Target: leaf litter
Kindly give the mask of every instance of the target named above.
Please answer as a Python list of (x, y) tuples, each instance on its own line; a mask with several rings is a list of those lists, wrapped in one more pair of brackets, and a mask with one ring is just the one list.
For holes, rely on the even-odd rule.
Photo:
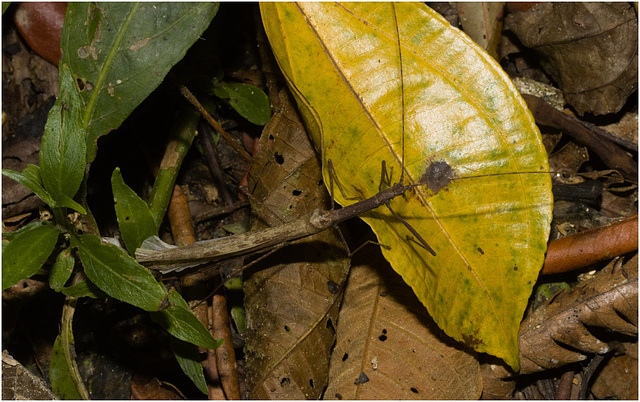
[[(619, 380), (620, 378), (624, 377), (628, 377), (628, 374), (625, 374), (624, 371), (618, 371), (617, 379)], [(281, 379), (281, 383), (284, 384), (288, 384), (286, 383), (290, 382), (290, 377), (286, 377)], [(612, 395), (610, 394), (606, 394), (599, 391), (598, 396), (601, 397), (607, 397), (607, 395)], [(288, 155), (284, 154), (279, 154), (282, 158), (284, 160), (288, 160)], [(611, 384), (615, 384), (616, 382), (616, 381), (610, 378), (609, 383)], [(633, 385), (631, 385), (625, 389), (637, 389), (637, 386), (633, 388)], [(369, 367), (374, 368), (371, 364), (371, 362), (369, 362)], [(626, 395), (622, 393), (618, 393), (618, 396), (622, 395)], [(627, 350), (632, 350), (632, 347), (628, 347)], [(327, 394), (327, 395), (324, 396), (328, 398), (331, 396)], [(594, 396), (596, 391), (595, 390), (595, 383), (594, 386)], [(636, 354), (636, 360), (635, 360), (637, 363), (637, 351)], [(614, 202), (610, 203), (613, 207), (614, 203)], [(413, 392), (410, 388), (408, 392)], [(621, 199), (624, 197), (616, 197)], [(635, 375), (636, 380), (637, 379), (637, 375)], [(302, 190), (304, 194), (304, 189), (302, 189)], [(635, 399), (632, 396), (631, 399)], [(634, 344), (636, 343), (632, 344), (630, 345), (636, 345)], [(340, 330), (339, 328), (338, 326), (338, 330)], [(376, 357), (376, 361), (378, 360)], [(620, 381), (617, 382), (618, 383), (620, 383)], [(382, 333), (379, 334), (382, 335)], [(508, 395), (511, 396), (511, 395), (512, 394)], [(284, 381), (287, 380), (289, 381)], [(486, 380), (485, 383), (486, 385)]]

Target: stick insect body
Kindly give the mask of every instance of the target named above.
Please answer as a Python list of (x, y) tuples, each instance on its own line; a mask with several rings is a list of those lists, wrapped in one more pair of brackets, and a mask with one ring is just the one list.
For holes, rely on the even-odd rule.
[[(138, 261), (144, 265), (164, 273), (181, 270), (207, 262), (216, 262), (235, 257), (266, 251), (283, 243), (294, 241), (320, 232), (336, 225), (350, 218), (354, 217), (381, 206), (386, 205), (395, 217), (399, 219), (416, 237), (422, 246), (435, 256), (435, 252), (413, 228), (390, 208), (389, 203), (392, 199), (403, 194), (407, 190), (416, 186), (412, 184), (405, 185), (401, 181), (367, 199), (339, 209), (323, 210), (315, 210), (306, 216), (291, 222), (278, 226), (231, 236), (199, 242), (188, 246), (176, 247), (159, 246), (159, 239), (154, 238), (147, 240), (135, 254)], [(439, 165), (441, 170), (445, 164), (449, 182), (453, 177), (453, 170), (443, 161), (431, 163)], [(430, 188), (430, 183), (424, 179), (419, 185), (425, 185)], [(386, 170), (384, 161), (381, 169)], [(161, 251), (160, 247), (167, 248)]]

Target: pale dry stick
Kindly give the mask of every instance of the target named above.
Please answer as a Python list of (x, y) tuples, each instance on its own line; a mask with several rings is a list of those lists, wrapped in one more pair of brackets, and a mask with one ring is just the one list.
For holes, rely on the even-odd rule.
[(282, 243), (292, 241), (318, 233), (342, 222), (385, 204), (414, 186), (397, 183), (390, 187), (367, 199), (340, 209), (327, 211), (316, 210), (297, 220), (278, 226), (227, 237), (200, 242), (191, 245), (160, 250), (151, 250), (146, 248), (137, 249), (135, 254), (138, 261), (151, 269), (167, 272), (183, 269), (203, 263), (219, 261), (243, 255), (251, 254), (267, 250)]

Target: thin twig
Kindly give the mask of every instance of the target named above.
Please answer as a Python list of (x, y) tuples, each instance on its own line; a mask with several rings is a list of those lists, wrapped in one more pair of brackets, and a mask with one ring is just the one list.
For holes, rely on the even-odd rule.
[(525, 94), (523, 97), (535, 118), (537, 124), (558, 128), (596, 153), (605, 164), (611, 168), (619, 171), (625, 179), (631, 182), (637, 182), (638, 171), (636, 162), (619, 146), (594, 132), (591, 127), (585, 124), (575, 117), (567, 115), (559, 111), (543, 100), (534, 96)]
[[(214, 207), (209, 204), (206, 204), (202, 202), (194, 202), (195, 207), (191, 211), (198, 216), (193, 219), (196, 224), (221, 216), (228, 215), (237, 210), (244, 207), (249, 206), (249, 201), (238, 201), (228, 206)], [(206, 205), (203, 208), (202, 205)]]
[(249, 162), (252, 162), (253, 158), (238, 144), (232, 140), (230, 136), (220, 125), (208, 112), (186, 86), (180, 84), (180, 92), (200, 113), (207, 121), (234, 149), (239, 155)]
[(617, 352), (624, 351), (624, 346), (618, 341), (612, 341), (608, 343), (609, 349), (607, 353), (603, 354), (598, 354), (594, 356), (583, 373), (581, 387), (580, 387), (578, 399), (583, 400), (587, 399), (587, 395), (589, 388), (591, 378), (596, 372), (598, 368), (605, 360), (613, 355)]
[(579, 393), (578, 400), (587, 400), (587, 394), (589, 390), (590, 380), (593, 375), (597, 369), (600, 365), (608, 356), (607, 354), (598, 354), (594, 356), (585, 370), (582, 377), (582, 381)]
[(226, 185), (223, 174), (219, 155), (211, 137), (210, 127), (202, 120), (198, 125), (199, 136), (198, 134), (198, 141), (201, 146), (214, 182), (220, 193), (223, 201), (225, 205), (232, 205), (234, 200)]

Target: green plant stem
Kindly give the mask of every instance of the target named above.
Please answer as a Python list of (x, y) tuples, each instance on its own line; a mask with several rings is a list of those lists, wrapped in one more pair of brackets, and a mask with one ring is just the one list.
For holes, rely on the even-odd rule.
[(91, 163), (87, 163), (85, 169), (84, 177), (77, 195), (76, 196), (80, 204), (86, 210), (87, 214), (81, 217), (83, 229), (84, 233), (89, 234), (100, 236), (100, 232), (98, 228), (98, 225), (89, 207), (87, 199), (87, 184)]
[(181, 165), (197, 133), (197, 127), (200, 116), (198, 112), (189, 107), (185, 107), (180, 113), (178, 121), (171, 134), (171, 138), (168, 144), (159, 169), (149, 198), (149, 208), (157, 228), (159, 228), (167, 209), (178, 174)]
[[(64, 357), (73, 381), (82, 399), (86, 400), (90, 399), (89, 394), (83, 382), (75, 360), (75, 352), (72, 328), (73, 316), (74, 316), (77, 303), (77, 298), (68, 296), (67, 295), (62, 312), (61, 325), (61, 341)], [(83, 276), (81, 273), (77, 273), (74, 278), (73, 282), (74, 284), (80, 281)]]
[(64, 213), (64, 209), (62, 208), (52, 208), (52, 212), (54, 217), (55, 222), (60, 225), (65, 225), (68, 221), (68, 220)]

